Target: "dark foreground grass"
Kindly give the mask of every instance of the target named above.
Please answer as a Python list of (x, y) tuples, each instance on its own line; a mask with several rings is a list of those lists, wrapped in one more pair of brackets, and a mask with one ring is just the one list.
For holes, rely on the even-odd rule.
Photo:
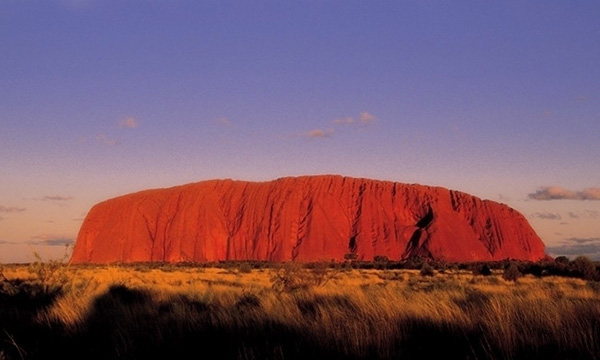
[(137, 286), (120, 283), (110, 285), (92, 296), (81, 317), (69, 322), (52, 312), (70, 296), (74, 299), (89, 290), (78, 287), (44, 287), (34, 279), (6, 279), (0, 289), (0, 359), (336, 359), (600, 359), (600, 304), (597, 288), (582, 281), (572, 282), (532, 279), (520, 283), (506, 282), (499, 276), (482, 278), (470, 276), (448, 275), (421, 276), (418, 272), (396, 274), (383, 281), (377, 272), (351, 272), (338, 275), (322, 287), (307, 286), (290, 291), (276, 290), (270, 287), (251, 285), (243, 277), (258, 274), (237, 274), (230, 287), (225, 279), (218, 285), (185, 290), (191, 283), (182, 282), (180, 291), (165, 290), (157, 286)]

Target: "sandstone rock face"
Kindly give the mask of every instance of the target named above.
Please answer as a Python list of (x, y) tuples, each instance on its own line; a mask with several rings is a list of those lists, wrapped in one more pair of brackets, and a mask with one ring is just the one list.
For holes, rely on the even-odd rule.
[(391, 260), (405, 259), (414, 256), (422, 256), (445, 261), (475, 261), (511, 259), (538, 260), (545, 257), (544, 244), (521, 214), (505, 205), (477, 198), (467, 194), (442, 188), (336, 176), (308, 176), (282, 179), (263, 183), (226, 180), (213, 180), (164, 189), (148, 190), (111, 199), (94, 206), (83, 223), (71, 259), (72, 263), (134, 262), (139, 261), (165, 261), (169, 262), (235, 260), (301, 261), (342, 260), (346, 254), (355, 253), (358, 259), (371, 260), (378, 255), (385, 255)]

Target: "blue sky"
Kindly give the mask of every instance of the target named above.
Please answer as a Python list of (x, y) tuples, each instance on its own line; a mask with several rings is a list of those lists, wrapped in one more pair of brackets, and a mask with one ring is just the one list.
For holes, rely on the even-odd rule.
[(82, 0), (10, 1), (0, 2), (0, 170), (0, 262), (31, 261), (33, 250), (50, 259), (61, 255), (64, 243), (72, 242), (87, 211), (98, 201), (140, 189), (171, 186), (208, 179), (269, 180), (284, 176), (327, 173), (447, 187), (505, 203), (524, 213), (553, 254), (600, 256), (600, 141), (600, 4), (596, 1), (258, 1), (119, 1)]

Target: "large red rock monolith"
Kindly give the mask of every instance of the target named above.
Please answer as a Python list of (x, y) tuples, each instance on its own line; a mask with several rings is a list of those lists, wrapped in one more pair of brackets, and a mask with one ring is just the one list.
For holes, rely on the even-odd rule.
[(88, 263), (162, 261), (172, 262), (233, 260), (302, 261), (343, 260), (346, 254), (355, 253), (358, 259), (371, 260), (378, 254), (396, 260), (419, 256), (446, 261), (482, 261), (507, 259), (538, 260), (545, 257), (544, 245), (522, 214), (505, 205), (443, 188), (337, 176), (307, 176), (284, 178), (268, 182), (253, 182), (226, 180), (207, 181), (164, 189), (148, 190), (111, 199), (95, 205), (90, 211), (82, 225), (71, 259), (71, 263)]

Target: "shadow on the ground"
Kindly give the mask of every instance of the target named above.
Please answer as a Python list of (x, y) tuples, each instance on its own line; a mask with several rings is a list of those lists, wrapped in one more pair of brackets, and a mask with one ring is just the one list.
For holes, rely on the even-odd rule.
[[(422, 359), (594, 358), (586, 349), (561, 350), (548, 343), (541, 348), (502, 349), (488, 341), (489, 328), (478, 326), (465, 327), (450, 321), (434, 321), (415, 316), (387, 320), (385, 324), (374, 324), (372, 331), (362, 334), (368, 341), (339, 336), (346, 333), (343, 327), (357, 325), (351, 321), (334, 325), (330, 334), (317, 331), (320, 327), (310, 325), (317, 323), (331, 311), (341, 311), (345, 317), (350, 318), (361, 311), (351, 299), (337, 295), (315, 296), (311, 299), (298, 299), (295, 303), (303, 319), (284, 323), (274, 320), (264, 307), (259, 297), (251, 294), (244, 295), (232, 306), (217, 305), (182, 295), (173, 295), (166, 300), (147, 290), (131, 289), (121, 285), (113, 286), (95, 299), (89, 312), (79, 324), (69, 328), (50, 321), (40, 321), (39, 314), (50, 306), (61, 294), (60, 290), (50, 291), (34, 284), (22, 282), (2, 286), (0, 294), (0, 360), (27, 359), (182, 359), (190, 358), (207, 359)], [(487, 304), (488, 299), (477, 293), (458, 305), (475, 315), (478, 307)], [(387, 326), (386, 332), (378, 331), (377, 325)]]

